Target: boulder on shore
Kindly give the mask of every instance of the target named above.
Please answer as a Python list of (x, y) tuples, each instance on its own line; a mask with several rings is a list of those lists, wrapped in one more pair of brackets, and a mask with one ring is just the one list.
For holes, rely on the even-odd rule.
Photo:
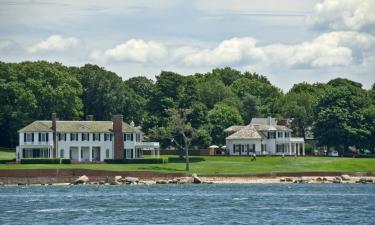
[(344, 181), (348, 181), (352, 178), (348, 175), (346, 174), (342, 174), (344, 175), (341, 175), (341, 179)]
[(139, 178), (135, 177), (125, 177), (124, 182), (127, 184), (138, 184), (139, 182)]
[(88, 182), (89, 182), (89, 178), (85, 175), (81, 176), (73, 182), (75, 183), (73, 184), (84, 184)]
[(169, 182), (166, 180), (158, 180), (157, 179), (156, 184), (166, 184)]
[(121, 185), (123, 183), (123, 179), (122, 176), (116, 176), (114, 177), (107, 177), (107, 182), (111, 184), (112, 185)]
[(193, 182), (194, 184), (198, 184), (202, 183), (202, 180), (198, 177), (196, 173), (194, 173), (192, 174)]

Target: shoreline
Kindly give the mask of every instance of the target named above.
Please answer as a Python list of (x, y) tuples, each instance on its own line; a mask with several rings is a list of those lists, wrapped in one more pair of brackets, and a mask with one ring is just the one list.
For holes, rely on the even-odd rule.
[[(92, 184), (121, 184), (125, 183), (126, 178), (136, 178), (141, 184), (180, 184), (193, 183), (194, 175), (183, 173), (167, 173), (144, 171), (109, 171), (95, 170), (73, 169), (17, 169), (15, 170), (0, 170), (0, 186), (7, 185), (53, 185), (72, 184), (81, 176), (86, 175), (89, 179), (83, 183)], [(238, 174), (228, 175), (224, 174), (218, 175), (199, 175), (200, 183), (217, 184), (280, 184), (285, 183), (289, 184), (296, 183), (309, 183), (313, 184), (330, 183), (370, 183), (375, 184), (375, 173), (369, 172), (346, 173), (344, 172), (296, 172), (294, 173), (277, 173), (255, 174)], [(121, 177), (122, 182), (114, 182), (115, 177)]]

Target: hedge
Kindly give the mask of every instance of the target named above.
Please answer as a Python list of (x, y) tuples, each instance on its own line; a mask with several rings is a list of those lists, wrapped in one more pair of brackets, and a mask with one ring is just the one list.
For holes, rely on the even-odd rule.
[(0, 164), (4, 164), (9, 163), (16, 162), (16, 159), (6, 159), (4, 160), (0, 160)]
[(50, 158), (22, 158), (20, 162), (22, 164), (69, 164), (71, 163), (70, 159), (51, 158)]
[(141, 158), (137, 159), (106, 159), (105, 162), (111, 164), (163, 164), (168, 163), (168, 159), (164, 158)]

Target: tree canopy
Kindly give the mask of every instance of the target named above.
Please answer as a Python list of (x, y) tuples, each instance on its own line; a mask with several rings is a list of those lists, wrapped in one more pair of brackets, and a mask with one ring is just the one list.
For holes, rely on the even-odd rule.
[[(72, 120), (82, 120), (87, 115), (93, 115), (96, 120), (110, 120), (113, 114), (123, 114), (125, 122), (133, 121), (145, 131), (147, 138), (160, 141), (164, 148), (174, 144), (169, 140), (171, 135), (180, 143), (184, 143), (182, 134), (177, 132), (173, 122), (182, 118), (187, 132), (193, 138), (189, 139), (189, 145), (203, 147), (213, 144), (225, 144), (225, 139), (223, 130), (232, 125), (248, 124), (253, 117), (264, 117), (291, 118), (292, 128), (297, 135), (303, 136), (307, 129), (313, 128), (314, 133), (320, 145), (339, 147), (356, 146), (362, 148), (374, 149), (375, 143), (375, 85), (369, 90), (364, 90), (361, 84), (347, 79), (337, 78), (326, 83), (317, 83), (313, 84), (303, 83), (296, 84), (285, 94), (264, 76), (253, 72), (242, 72), (228, 67), (214, 69), (209, 72), (184, 76), (171, 71), (163, 71), (155, 77), (155, 81), (142, 76), (133, 77), (125, 81), (115, 73), (95, 65), (88, 64), (81, 67), (67, 67), (59, 63), (51, 63), (43, 61), (34, 62), (6, 63), (0, 62), (0, 100), (0, 147), (14, 147), (18, 143), (17, 130), (35, 120), (49, 120), (52, 112), (56, 112), (61, 119)], [(185, 116), (180, 118), (176, 112), (188, 112)]]

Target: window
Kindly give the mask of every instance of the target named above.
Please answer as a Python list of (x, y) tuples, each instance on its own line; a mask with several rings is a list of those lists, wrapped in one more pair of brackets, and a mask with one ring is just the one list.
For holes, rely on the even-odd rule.
[(70, 141), (78, 141), (78, 133), (71, 133), (70, 136)]
[(61, 141), (66, 141), (66, 133), (58, 133), (58, 140)]
[(24, 133), (24, 142), (34, 142), (34, 133)]
[(100, 141), (100, 133), (93, 133), (93, 141)]
[(110, 158), (109, 154), (110, 155), (109, 149), (106, 149), (106, 158)]
[(136, 134), (136, 142), (140, 142), (141, 136), (140, 134)]
[(290, 135), (290, 133), (289, 132), (285, 132), (285, 137), (289, 137)]
[(233, 147), (233, 151), (234, 153), (239, 152), (240, 152), (241, 148), (241, 145), (235, 145), (234, 143)]
[(60, 152), (60, 158), (64, 158), (64, 149), (61, 149)]
[(282, 138), (282, 132), (277, 132), (278, 136), (278, 138)]
[(275, 132), (268, 132), (268, 139), (275, 139)]
[(113, 139), (111, 137), (112, 135), (108, 133), (105, 133), (104, 136), (104, 141), (110, 141)]
[(124, 141), (133, 141), (133, 133), (125, 133), (124, 136)]
[(282, 144), (277, 144), (276, 147), (276, 152), (279, 153), (284, 153), (284, 145)]
[(84, 141), (89, 141), (89, 133), (82, 133), (81, 136), (81, 140)]
[(47, 134), (49, 133), (39, 133), (38, 136), (38, 141), (41, 142), (48, 142), (49, 135)]

